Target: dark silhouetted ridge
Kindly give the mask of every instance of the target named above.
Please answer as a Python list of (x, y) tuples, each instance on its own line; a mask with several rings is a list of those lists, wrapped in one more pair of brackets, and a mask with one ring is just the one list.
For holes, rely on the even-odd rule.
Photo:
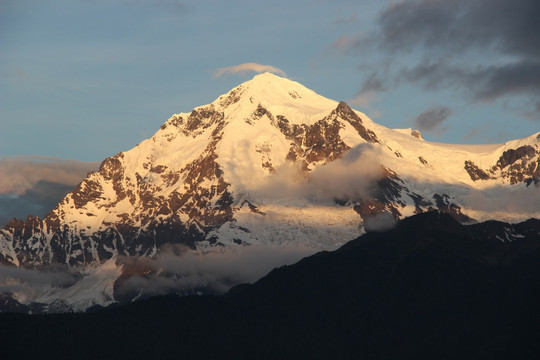
[(405, 219), (390, 231), (369, 233), (332, 252), (321, 252), (291, 265), (276, 269), (252, 285), (237, 286), (223, 297), (163, 296), (124, 306), (79, 314), (45, 315), (32, 316), (16, 314), (0, 314), (2, 344), (0, 358), (16, 355), (23, 358), (70, 358), (85, 359), (124, 358), (128, 359), (211, 358), (297, 359), (301, 358), (414, 359), (536, 359), (540, 354), (540, 267), (540, 220), (533, 219), (518, 225), (492, 222), (463, 226), (447, 214), (431, 212)]

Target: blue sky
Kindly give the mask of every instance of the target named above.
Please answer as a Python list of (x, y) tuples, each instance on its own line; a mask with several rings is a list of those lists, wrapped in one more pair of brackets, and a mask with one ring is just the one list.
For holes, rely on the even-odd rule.
[(251, 72), (214, 76), (218, 69), (250, 62), (272, 66), (285, 72), (287, 76), (329, 98), (345, 101), (383, 125), (395, 128), (420, 128), (425, 138), (432, 141), (456, 143), (484, 143), (501, 142), (530, 135), (540, 130), (540, 2), (533, 0), (467, 0), (348, 1), (296, 0), (284, 1), (61, 0), (1, 0), (0, 8), (0, 156), (21, 155), (40, 155), (86, 161), (98, 161), (131, 148), (154, 133), (171, 114), (190, 111), (196, 106), (206, 104), (255, 74)]

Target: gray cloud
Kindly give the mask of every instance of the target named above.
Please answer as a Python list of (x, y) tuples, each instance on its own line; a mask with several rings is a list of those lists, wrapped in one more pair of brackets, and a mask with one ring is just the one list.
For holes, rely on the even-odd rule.
[[(378, 29), (360, 41), (340, 44), (354, 48), (366, 50), (372, 46), (392, 58), (392, 71), (386, 71), (383, 83), (395, 85), (403, 82), (418, 83), (428, 90), (453, 88), (475, 102), (525, 99), (524, 104), (529, 107), (521, 112), (525, 117), (540, 118), (538, 109), (532, 101), (540, 97), (540, 20), (540, 2), (536, 0), (480, 0), (476, 1), (462, 0), (405, 0), (389, 4), (380, 14), (377, 21)], [(413, 61), (414, 65), (404, 67), (401, 55), (408, 56), (407, 61)], [(364, 94), (366, 85), (371, 81), (368, 76), (359, 93)], [(384, 91), (372, 88), (371, 92)]]
[(473, 68), (451, 65), (443, 61), (436, 63), (429, 61), (419, 63), (412, 68), (402, 68), (399, 73), (399, 80), (421, 83), (426, 89), (435, 90), (451, 87), (463, 88), (468, 95), (476, 101), (486, 101), (490, 102), (502, 97), (510, 95), (540, 95), (540, 62), (520, 61), (499, 65), (477, 66)]
[(453, 19), (457, 10), (456, 4), (460, 1), (454, 1), (403, 1), (391, 4), (383, 11), (379, 17), (378, 22), (380, 30), (378, 37), (380, 41), (379, 45), (390, 51), (411, 51), (416, 47), (423, 45), (429, 47), (433, 47), (443, 41), (448, 41), (449, 32), (444, 30), (450, 30)]
[(366, 231), (370, 232), (374, 231), (378, 232), (379, 231), (385, 231), (390, 229), (397, 225), (397, 221), (392, 214), (387, 212), (383, 212), (366, 218), (364, 220), (364, 224)]
[(99, 162), (83, 162), (46, 157), (17, 156), (0, 158), (0, 226), (14, 217), (23, 218), (30, 214), (42, 217), (49, 211), (71, 190), (86, 177), (87, 173), (98, 168)]
[[(459, 0), (439, 1), (423, 0), (421, 1), (404, 1), (388, 7), (379, 17), (381, 47), (392, 52), (406, 52), (416, 48), (422, 49), (432, 58), (438, 54), (441, 60), (434, 62), (421, 61), (412, 72), (405, 71), (405, 78), (410, 81), (422, 81), (429, 89), (449, 85), (457, 86), (472, 94), (475, 101), (492, 101), (502, 97), (515, 95), (536, 96), (540, 95), (540, 24), (540, 2), (533, 0), (502, 0), (497, 2), (486, 0), (475, 1)], [(484, 57), (480, 63), (452, 64), (453, 60), (462, 59), (467, 52)], [(500, 62), (506, 56), (511, 56), (513, 60)], [(494, 57), (500, 60), (490, 64)]]
[(421, 0), (419, 1), (403, 1), (389, 5), (381, 14), (379, 18), (381, 46), (393, 51), (407, 51), (420, 46), (426, 49), (444, 52), (464, 51), (491, 48), (504, 53), (521, 56), (527, 58), (540, 58), (540, 23), (538, 19), (540, 15), (540, 3), (535, 0), (479, 0), (475, 1), (463, 0)]
[(341, 35), (331, 44), (331, 48), (336, 51), (341, 52), (347, 53), (348, 52), (361, 43), (362, 39), (359, 35), (350, 36), (346, 35)]
[(257, 245), (237, 247), (218, 248), (196, 251), (180, 246), (173, 245), (161, 249), (159, 256), (153, 259), (143, 258), (128, 258), (123, 260), (128, 266), (142, 270), (146, 275), (141, 274), (132, 276), (125, 281), (119, 284), (117, 291), (120, 298), (130, 294), (143, 294), (144, 296), (171, 293), (189, 293), (198, 290), (214, 293), (224, 293), (233, 286), (241, 283), (254, 282), (276, 267), (294, 263), (304, 257), (314, 253), (315, 249), (292, 245)]
[(45, 292), (55, 288), (59, 289), (63, 289), (73, 285), (83, 277), (80, 273), (59, 265), (37, 270), (0, 265), (0, 293), (16, 293), (23, 300), (31, 299), (41, 295)]
[(373, 72), (364, 80), (360, 89), (356, 94), (354, 98), (349, 101), (353, 104), (366, 107), (370, 105), (373, 101), (377, 100), (377, 93), (388, 90), (386, 84), (384, 83), (385, 79), (379, 73)]
[(473, 190), (463, 199), (466, 206), (476, 210), (491, 212), (500, 212), (529, 213), (531, 214), (540, 212), (540, 186), (532, 184), (527, 188), (523, 187), (513, 188), (497, 187), (481, 191)]
[[(521, 61), (519, 62), (510, 63), (500, 66), (493, 66), (482, 68), (477, 71), (472, 73), (468, 79), (462, 79), (467, 83), (475, 88), (475, 99), (483, 101), (492, 101), (505, 95), (514, 94), (533, 94), (540, 95), (540, 62)], [(478, 80), (475, 87), (474, 79)]]
[(96, 170), (99, 166), (99, 162), (85, 162), (40, 156), (11, 156), (11, 157), (0, 157), (0, 194), (17, 194), (22, 195), (28, 190), (34, 187), (38, 182), (43, 181), (67, 185), (75, 185), (79, 182), (86, 176), (88, 172)]
[(442, 128), (442, 125), (447, 118), (451, 115), (451, 111), (448, 107), (442, 106), (438, 106), (426, 110), (416, 117), (413, 125), (421, 131), (430, 132), (440, 132), (446, 130)]
[(22, 195), (4, 194), (0, 194), (0, 226), (4, 225), (10, 220), (14, 218), (23, 219), (28, 215), (38, 216), (42, 218), (51, 210), (55, 207), (62, 198), (74, 188), (74, 186), (61, 184), (52, 182), (40, 181), (33, 188), (29, 189)]
[(383, 77), (376, 73), (372, 73), (363, 83), (359, 93), (366, 93), (372, 91), (384, 91), (387, 89), (386, 88), (383, 82)]
[(305, 257), (315, 253), (316, 249), (292, 245), (273, 245), (269, 244), (221, 248), (217, 247), (204, 250), (193, 250), (183, 246), (171, 245), (161, 248), (159, 253), (155, 258), (139, 257), (119, 258), (116, 265), (106, 271), (91, 271), (61, 266), (37, 269), (28, 269), (0, 265), (0, 293), (12, 293), (18, 301), (26, 304), (38, 301), (62, 300), (81, 310), (99, 300), (101, 296), (96, 292), (87, 294), (96, 298), (85, 299), (81, 304), (78, 298), (65, 298), (73, 295), (82, 288), (101, 289), (103, 284), (112, 280), (111, 275), (118, 274), (117, 269), (122, 268), (124, 277), (116, 282), (115, 291), (118, 300), (130, 300), (137, 296), (148, 296), (171, 293), (186, 294), (202, 291), (208, 293), (223, 293), (239, 283), (254, 282), (276, 267), (294, 263)]
[(436, 90), (449, 87), (450, 86), (456, 86), (463, 81), (468, 78), (469, 72), (465, 69), (459, 67), (451, 66), (445, 62), (423, 61), (410, 68), (405, 67), (399, 70), (398, 81), (416, 82), (422, 84), (427, 89), (432, 90)]

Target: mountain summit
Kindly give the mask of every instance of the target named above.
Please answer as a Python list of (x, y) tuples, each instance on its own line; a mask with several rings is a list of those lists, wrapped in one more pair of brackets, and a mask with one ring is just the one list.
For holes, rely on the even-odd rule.
[[(220, 97), (213, 104), (221, 107), (226, 111), (231, 113), (234, 112), (234, 117), (241, 118), (242, 113), (237, 113), (238, 110), (249, 111), (253, 106), (257, 107), (260, 104), (269, 108), (268, 110), (289, 118), (298, 123), (306, 123), (308, 116), (315, 116), (329, 111), (337, 106), (337, 102), (326, 98), (305, 87), (301, 84), (291, 80), (269, 73), (264, 73), (255, 76), (253, 79), (246, 82)], [(321, 120), (314, 117), (312, 121)], [(230, 108), (231, 104), (236, 104)], [(300, 119), (296, 115), (301, 115)]]
[[(518, 221), (540, 216), (538, 183), (540, 178), (540, 133), (504, 144), (475, 146), (438, 144), (424, 141), (417, 130), (392, 130), (378, 124), (346, 104), (325, 98), (296, 82), (266, 73), (256, 76), (208, 104), (170, 117), (153, 136), (130, 150), (105, 159), (97, 172), (91, 173), (43, 219), (32, 217), (12, 221), (0, 231), (0, 263), (26, 267), (47, 264), (62, 264), (71, 267), (114, 261), (120, 257), (138, 256), (153, 257), (165, 246), (179, 244), (195, 249), (223, 246), (262, 244), (296, 244), (315, 249), (333, 249), (367, 231), (389, 228), (399, 219), (430, 210), (446, 212), (463, 223), (492, 219)], [(501, 240), (512, 241), (512, 234), (508, 233)]]

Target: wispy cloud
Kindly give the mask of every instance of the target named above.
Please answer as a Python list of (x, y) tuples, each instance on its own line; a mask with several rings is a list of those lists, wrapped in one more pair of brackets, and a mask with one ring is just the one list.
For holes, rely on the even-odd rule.
[(372, 73), (369, 77), (364, 80), (360, 89), (357, 93), (355, 97), (350, 102), (355, 105), (366, 107), (370, 105), (373, 102), (378, 100), (378, 93), (381, 92), (386, 91), (387, 87), (383, 82), (384, 78), (377, 73)]
[(224, 75), (229, 74), (233, 74), (238, 73), (243, 75), (249, 72), (253, 72), (258, 73), (268, 72), (276, 74), (285, 77), (287, 76), (284, 71), (276, 67), (270, 65), (266, 65), (255, 63), (244, 63), (238, 65), (221, 68), (216, 70), (214, 74), (214, 78), (218, 78)]
[(224, 293), (233, 286), (241, 283), (254, 282), (276, 267), (294, 263), (302, 258), (316, 252), (313, 248), (291, 245), (254, 245), (245, 247), (231, 247), (223, 248), (217, 247), (202, 251), (196, 251), (180, 246), (171, 246), (162, 248), (159, 255), (153, 259), (137, 257), (120, 260), (125, 263), (124, 267), (129, 273), (133, 269), (145, 270), (139, 274), (136, 273), (127, 280), (117, 284), (116, 294), (120, 299), (128, 297), (132, 294), (141, 294), (145, 296), (160, 294), (193, 292), (197, 290), (214, 293)]
[(75, 185), (83, 179), (87, 173), (97, 169), (100, 163), (96, 162), (85, 162), (40, 156), (11, 156), (0, 158), (0, 194), (13, 194), (22, 195), (28, 190), (34, 188), (38, 183), (43, 181), (67, 185)]
[[(404, 83), (417, 84), (428, 90), (447, 90), (451, 88), (474, 102), (508, 101), (520, 104), (521, 113), (524, 117), (540, 119), (535, 102), (540, 96), (540, 23), (537, 19), (540, 15), (540, 3), (536, 0), (502, 0), (494, 2), (490, 0), (471, 1), (467, 0), (403, 0), (389, 4), (380, 14), (375, 31), (363, 37), (361, 41), (349, 41), (346, 35), (340, 37), (332, 44), (343, 52), (362, 54), (369, 52), (391, 59), (391, 69), (382, 73), (384, 82), (394, 86)], [(379, 62), (372, 67), (381, 67)], [(360, 89), (361, 95), (367, 91)]]
[(491, 212), (529, 213), (531, 217), (540, 211), (540, 189), (538, 184), (532, 184), (528, 187), (506, 188), (502, 186), (488, 189), (484, 191), (471, 191), (464, 199), (464, 205), (475, 210)]
[(363, 107), (368, 107), (374, 102), (375, 102), (379, 101), (379, 97), (376, 91), (361, 91), (353, 98), (348, 101), (350, 104)]
[(417, 116), (414, 122), (414, 126), (421, 131), (441, 134), (449, 128), (442, 125), (451, 114), (451, 109), (447, 107), (443, 106), (438, 106), (427, 109), (423, 112)]
[(331, 48), (336, 51), (345, 52), (347, 52), (353, 48), (359, 43), (361, 36), (359, 35), (350, 36), (346, 35), (341, 35), (332, 43)]
[(47, 269), (38, 270), (34, 270), (21, 267), (20, 268), (9, 266), (0, 265), (0, 293), (16, 292), (26, 287), (30, 290), (34, 290), (37, 294), (39, 290), (48, 289), (52, 287), (66, 287), (72, 285), (83, 276), (60, 265), (51, 267)]
[[(114, 295), (118, 301), (129, 301), (138, 296), (146, 297), (155, 295), (172, 293), (185, 294), (201, 291), (208, 293), (224, 293), (234, 285), (256, 281), (274, 268), (294, 263), (305, 257), (314, 254), (317, 249), (294, 245), (268, 245), (260, 245), (229, 247), (216, 247), (204, 250), (195, 250), (179, 245), (163, 246), (155, 257), (119, 257), (117, 261), (108, 262), (97, 268), (70, 268), (60, 265), (41, 268), (29, 269), (0, 265), (0, 293), (12, 293), (17, 300), (23, 303), (60, 301), (75, 306), (74, 310), (84, 310), (95, 303), (106, 304), (112, 300), (108, 296), (104, 297), (103, 290), (110, 291), (109, 287), (114, 281)], [(84, 299), (80, 295), (80, 291), (86, 291), (88, 297)]]
[(402, 68), (398, 73), (399, 80), (404, 80), (413, 83), (419, 83), (428, 90), (437, 90), (450, 87), (461, 89), (476, 102), (491, 102), (501, 98), (518, 95), (531, 96), (535, 94), (540, 95), (540, 62), (523, 61), (525, 60), (499, 65), (480, 65), (470, 68), (441, 61), (437, 62), (424, 61), (411, 68)]
[(306, 176), (297, 165), (285, 164), (278, 168), (275, 174), (269, 177), (267, 183), (259, 184), (255, 187), (247, 189), (257, 198), (266, 200), (273, 199), (273, 200), (286, 198), (291, 199), (303, 199), (308, 198), (314, 201), (332, 202), (336, 199), (357, 201), (357, 199), (371, 196), (374, 189), (374, 184), (383, 176), (380, 159), (380, 149), (369, 144), (361, 144), (351, 149), (341, 158), (317, 167)]
[(540, 10), (540, 4), (535, 0), (500, 0), (495, 3), (490, 0), (479, 0), (474, 2), (466, 0), (435, 1), (431, 0), (406, 0), (391, 4), (382, 12), (379, 18), (379, 37), (382, 46), (391, 51), (411, 51), (415, 48), (422, 48), (451, 54), (457, 51), (475, 51), (479, 48), (494, 50), (498, 53), (502, 53), (529, 58), (540, 56), (540, 49), (537, 45), (540, 41), (540, 24), (537, 20)]
[(87, 173), (98, 168), (99, 162), (84, 162), (39, 156), (15, 156), (0, 158), (0, 226), (13, 218), (23, 218), (30, 214), (41, 217), (54, 208), (57, 203), (85, 177)]
[[(535, 0), (502, 0), (495, 3), (489, 0), (471, 1), (463, 0), (441, 1), (421, 0), (423, 1), (402, 1), (387, 8), (379, 18), (380, 31), (379, 36), (383, 48), (393, 53), (406, 53), (416, 48), (441, 59), (434, 61), (422, 60), (408, 79), (410, 81), (421, 81), (431, 88), (451, 84), (467, 92), (471, 91), (474, 101), (493, 101), (497, 99), (516, 95), (538, 97), (540, 93), (540, 24), (537, 19), (540, 14), (540, 3)], [(480, 64), (472, 61), (460, 61), (467, 54), (484, 55)], [(492, 63), (493, 58), (499, 59)]]

